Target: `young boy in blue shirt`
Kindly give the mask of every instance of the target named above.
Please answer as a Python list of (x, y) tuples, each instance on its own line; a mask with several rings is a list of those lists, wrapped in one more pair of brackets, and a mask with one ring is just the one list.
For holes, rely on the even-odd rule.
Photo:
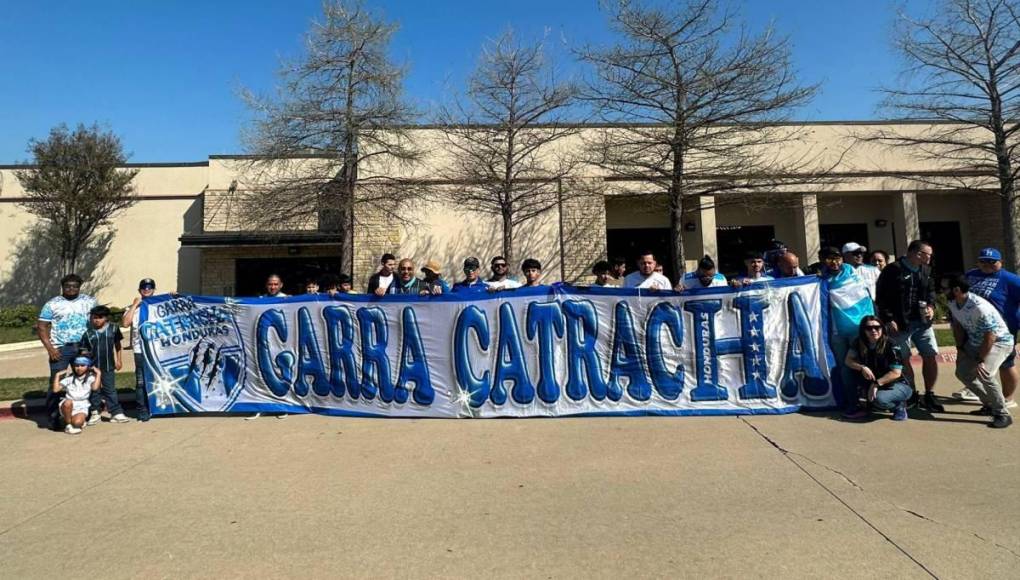
[(125, 423), (130, 421), (123, 412), (117, 393), (115, 383), (115, 372), (122, 368), (121, 344), (123, 337), (118, 325), (110, 323), (111, 311), (107, 306), (101, 305), (93, 308), (90, 312), (90, 328), (84, 333), (80, 342), (82, 348), (89, 351), (94, 366), (101, 371), (101, 390), (93, 392), (90, 406), (91, 412), (87, 425), (94, 425), (100, 421), (100, 402), (105, 399), (112, 423)]

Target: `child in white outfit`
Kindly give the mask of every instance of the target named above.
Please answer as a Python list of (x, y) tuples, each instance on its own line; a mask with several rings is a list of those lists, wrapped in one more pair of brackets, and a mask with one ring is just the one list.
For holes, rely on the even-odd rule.
[(60, 372), (54, 377), (52, 388), (54, 393), (63, 393), (64, 397), (60, 401), (59, 408), (66, 425), (65, 432), (69, 434), (80, 434), (88, 416), (90, 395), (95, 391), (99, 390), (101, 383), (101, 371), (93, 366), (90, 358), (83, 356), (78, 356), (72, 362), (71, 369)]

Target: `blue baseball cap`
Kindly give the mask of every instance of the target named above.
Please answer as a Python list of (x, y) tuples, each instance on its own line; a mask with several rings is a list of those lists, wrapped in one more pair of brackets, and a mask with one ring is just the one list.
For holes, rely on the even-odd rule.
[(78, 365), (91, 366), (92, 362), (90, 358), (84, 356), (80, 356), (73, 359), (73, 364)]
[(999, 250), (991, 247), (987, 247), (980, 250), (978, 261), (1002, 261), (1002, 256)]

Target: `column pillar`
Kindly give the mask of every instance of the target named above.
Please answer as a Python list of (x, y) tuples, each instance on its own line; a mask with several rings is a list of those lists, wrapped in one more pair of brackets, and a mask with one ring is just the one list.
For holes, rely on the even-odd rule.
[(894, 194), (893, 207), (894, 211), (893, 238), (895, 254), (900, 255), (905, 253), (910, 242), (920, 238), (920, 227), (916, 192), (898, 192)]
[[(719, 258), (718, 253), (718, 247), (716, 231), (716, 213), (714, 203), (714, 196), (706, 195), (702, 195), (698, 197), (697, 209), (698, 223), (698, 230), (700, 237), (702, 249), (701, 254), (696, 256), (689, 256), (695, 263), (704, 255), (709, 255), (718, 263)], [(694, 269), (687, 268), (691, 271)]]
[(796, 252), (803, 252), (800, 256), (802, 269), (816, 261), (820, 247), (820, 239), (817, 194), (802, 194), (794, 208), (795, 220), (797, 227)]

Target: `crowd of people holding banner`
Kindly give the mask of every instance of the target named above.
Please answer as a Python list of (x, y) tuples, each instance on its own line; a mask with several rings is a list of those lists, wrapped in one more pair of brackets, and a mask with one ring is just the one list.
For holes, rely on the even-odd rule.
[[(956, 376), (964, 387), (952, 396), (982, 404), (971, 414), (991, 417), (989, 427), (1006, 428), (1013, 422), (1009, 411), (1020, 376), (1015, 364), (1015, 338), (1020, 322), (1020, 276), (1003, 269), (1002, 254), (995, 248), (981, 249), (975, 269), (939, 284), (932, 272), (932, 244), (918, 240), (910, 243), (904, 255), (894, 259), (882, 250), (870, 251), (856, 242), (820, 250), (817, 261), (802, 270), (799, 257), (779, 241), (745, 256), (743, 271), (727, 280), (710, 255), (700, 258), (694, 271), (686, 272), (675, 282), (665, 276), (654, 252), (641, 252), (629, 274), (626, 260), (617, 258), (592, 265), (593, 286), (632, 288), (655, 292), (682, 291), (704, 288), (747, 288), (781, 279), (815, 274), (826, 281), (829, 294), (829, 342), (834, 359), (831, 382), (844, 419), (867, 420), (875, 411), (891, 413), (892, 420), (907, 420), (907, 409), (917, 404), (931, 412), (945, 412), (933, 391), (938, 375), (938, 346), (933, 326), (938, 291), (945, 292), (956, 346)], [(46, 404), (52, 427), (74, 435), (101, 421), (100, 409), (105, 406), (112, 423), (128, 422), (117, 396), (113, 375), (122, 368), (121, 329), (111, 320), (111, 310), (81, 292), (82, 279), (72, 273), (61, 280), (62, 294), (47, 302), (39, 315), (38, 334), (49, 356), (51, 374)], [(368, 295), (436, 295), (467, 292), (500, 292), (544, 286), (542, 264), (532, 257), (520, 263), (521, 280), (511, 275), (512, 264), (500, 255), (489, 260), (489, 276), (483, 277), (479, 258), (464, 258), (460, 280), (448, 280), (436, 260), (427, 260), (420, 268), (413, 260), (386, 253), (364, 289)], [(131, 329), (130, 340), (135, 366), (137, 419), (149, 421), (137, 314), (143, 299), (155, 294), (156, 282), (147, 278), (139, 282), (138, 295), (125, 311), (121, 324)], [(348, 275), (328, 275), (304, 282), (307, 294), (338, 295), (356, 293)], [(283, 279), (274, 273), (266, 278), (264, 297), (286, 297)], [(916, 380), (910, 360), (914, 348), (922, 362), (921, 385)]]

